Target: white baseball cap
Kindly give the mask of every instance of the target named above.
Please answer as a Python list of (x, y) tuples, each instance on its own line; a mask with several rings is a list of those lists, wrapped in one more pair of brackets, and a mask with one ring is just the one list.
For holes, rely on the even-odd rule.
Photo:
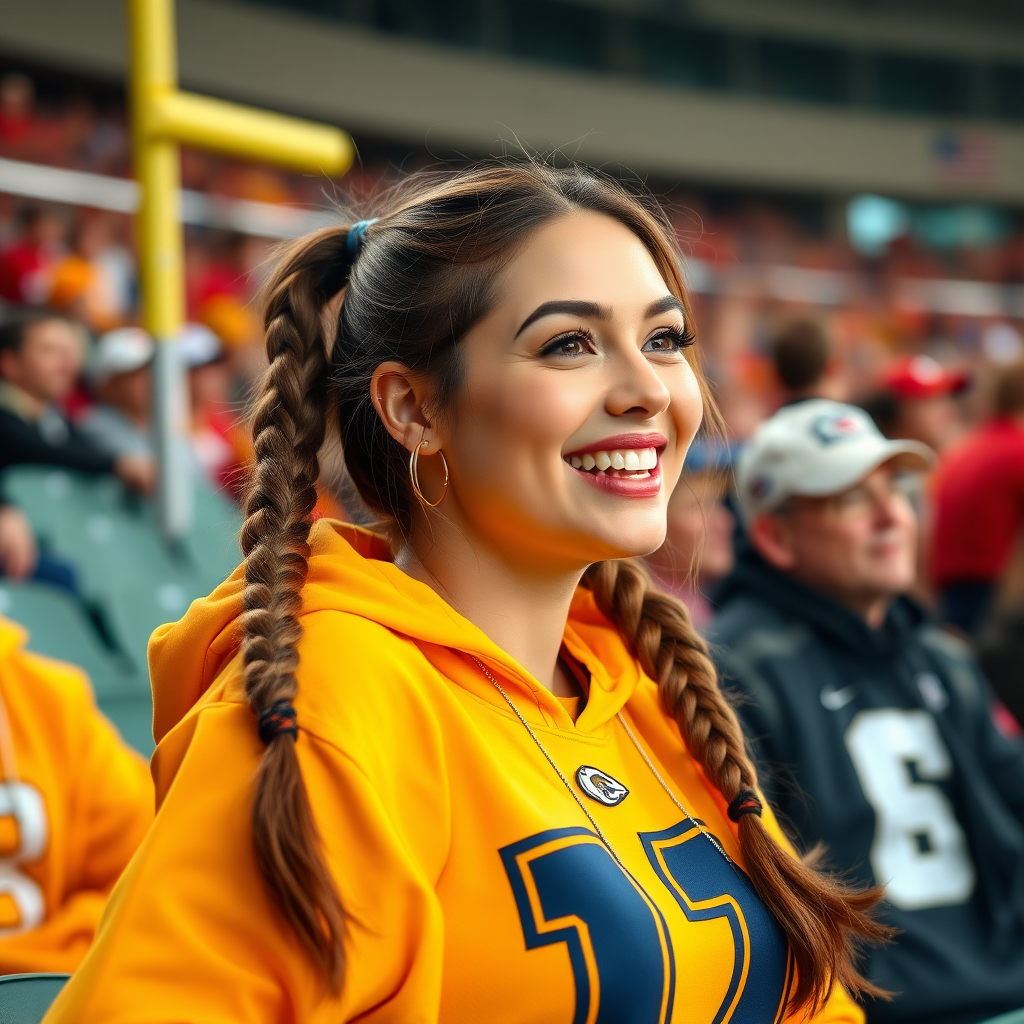
[(934, 454), (928, 446), (912, 440), (887, 440), (866, 412), (857, 407), (825, 399), (814, 399), (784, 407), (760, 425), (741, 451), (736, 468), (736, 489), (741, 512), (748, 522), (759, 513), (771, 511), (792, 496), (830, 496), (850, 488), (883, 463), (897, 460), (909, 469), (926, 470), (934, 462)]
[(219, 360), (223, 354), (221, 342), (217, 335), (202, 323), (191, 322), (184, 325), (178, 337), (180, 359), (186, 369), (195, 369)]
[(154, 357), (154, 342), (147, 332), (137, 327), (125, 327), (110, 331), (99, 337), (88, 359), (86, 375), (92, 386), (98, 386), (116, 375), (135, 371), (147, 365)]

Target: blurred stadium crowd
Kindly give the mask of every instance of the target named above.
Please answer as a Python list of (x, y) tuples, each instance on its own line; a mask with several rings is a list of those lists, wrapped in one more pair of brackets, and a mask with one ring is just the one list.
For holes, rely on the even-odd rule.
[[(863, 195), (844, 208), (799, 197), (655, 186), (655, 192), (672, 218), (684, 250), (705, 360), (732, 439), (742, 441), (772, 411), (798, 391), (863, 404), (888, 436), (917, 438), (944, 453), (991, 417), (1024, 350), (1024, 220), (1008, 211), (968, 205), (919, 209)], [(0, 299), (8, 309), (46, 307), (81, 325), (90, 342), (82, 350), (82, 373), (57, 403), (72, 420), (101, 443), (115, 443), (117, 431), (97, 405), (112, 400), (143, 434), (148, 416), (147, 340), (131, 332), (108, 334), (137, 323), (138, 305), (131, 218), (124, 213), (40, 202), (0, 193)], [(207, 227), (186, 228), (186, 282), (190, 337), (183, 352), (191, 370), (192, 457), (210, 486), (236, 496), (240, 470), (249, 457), (242, 417), (248, 387), (259, 373), (262, 357), (253, 305), (273, 239)], [(129, 175), (129, 142), (122, 96), (88, 81), (10, 71), (0, 78), (0, 158), (122, 177)], [(335, 200), (355, 207), (402, 173), (432, 160), (425, 152), (402, 160), (400, 169), (386, 151), (372, 152), (339, 183), (257, 166), (185, 149), (182, 167), (183, 187), (210, 195), (309, 210)], [(936, 605), (948, 573), (934, 564), (927, 539), (922, 546), (921, 596)], [(989, 558), (985, 580), (1016, 591), (1016, 548)], [(934, 523), (933, 488), (920, 496), (928, 532)], [(947, 609), (947, 617), (974, 632), (985, 624)], [(1017, 598), (1001, 596), (985, 608), (1005, 608)]]

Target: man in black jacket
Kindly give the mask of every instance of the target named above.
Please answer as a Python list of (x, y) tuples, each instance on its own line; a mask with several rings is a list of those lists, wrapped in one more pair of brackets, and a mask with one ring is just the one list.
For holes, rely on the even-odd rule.
[(904, 593), (914, 581), (915, 516), (900, 482), (907, 469), (925, 469), (931, 453), (917, 442), (886, 441), (861, 409), (814, 399), (779, 411), (756, 432), (737, 463), (737, 497), (750, 540), (718, 596), (720, 610), (711, 635), (725, 684), (738, 693), (740, 715), (762, 770), (763, 789), (806, 848), (824, 842), (832, 865), (855, 881), (885, 886), (884, 920), (901, 930), (893, 945), (870, 952), (864, 968), (869, 979), (898, 994), (892, 1002), (867, 1006), (869, 1024), (971, 1024), (1024, 1007), (1024, 744), (1001, 733), (994, 722), (989, 690), (966, 646), (935, 627)]
[(131, 486), (144, 491), (150, 490), (154, 484), (155, 469), (151, 458), (135, 455), (112, 457), (79, 432), (59, 411), (57, 406), (73, 389), (83, 361), (83, 339), (77, 327), (59, 315), (42, 311), (27, 311), (16, 314), (0, 326), (0, 469), (19, 464), (44, 464), (64, 467), (90, 473), (114, 472)]

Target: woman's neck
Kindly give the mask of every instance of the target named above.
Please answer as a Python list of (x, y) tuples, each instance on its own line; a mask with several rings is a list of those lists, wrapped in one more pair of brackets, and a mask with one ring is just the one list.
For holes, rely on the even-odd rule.
[(557, 664), (570, 602), (584, 570), (572, 570), (555, 575), (515, 567), (485, 546), (474, 544), (464, 531), (446, 526), (436, 527), (422, 545), (415, 537), (397, 553), (396, 564), (407, 574), (429, 586), (557, 696), (576, 696), (579, 686)]

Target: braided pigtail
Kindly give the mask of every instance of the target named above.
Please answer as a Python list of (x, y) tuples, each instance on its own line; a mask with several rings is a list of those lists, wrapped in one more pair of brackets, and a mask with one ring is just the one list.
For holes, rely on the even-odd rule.
[(255, 465), (247, 497), (241, 543), (245, 558), (245, 577), (242, 648), (247, 699), (266, 747), (259, 765), (252, 816), (255, 855), (261, 873), (281, 910), (322, 970), (332, 990), (340, 990), (343, 973), (342, 935), (345, 921), (340, 899), (325, 863), (295, 749), (298, 728), (292, 703), (296, 693), (301, 592), (308, 572), (308, 540), (319, 472), (318, 454), (325, 437), (328, 411), (328, 339), (324, 336), (323, 308), (344, 286), (352, 260), (346, 228), (329, 228), (303, 239), (286, 251), (265, 289), (265, 331), (269, 365), (252, 419)]
[(869, 916), (881, 895), (879, 889), (852, 888), (814, 869), (813, 855), (800, 862), (779, 845), (761, 822), (755, 767), (747, 754), (738, 718), (720, 690), (706, 644), (693, 627), (683, 602), (651, 589), (645, 571), (630, 560), (599, 562), (588, 571), (587, 581), (602, 612), (612, 620), (633, 648), (646, 674), (657, 681), (664, 706), (678, 724), (688, 749), (729, 804), (729, 814), (738, 824), (738, 838), (752, 885), (788, 939), (797, 978), (789, 1001), (792, 1009), (818, 1010), (838, 983), (850, 993), (886, 997), (886, 993), (859, 975), (854, 959), (861, 945), (889, 939), (892, 931)]

